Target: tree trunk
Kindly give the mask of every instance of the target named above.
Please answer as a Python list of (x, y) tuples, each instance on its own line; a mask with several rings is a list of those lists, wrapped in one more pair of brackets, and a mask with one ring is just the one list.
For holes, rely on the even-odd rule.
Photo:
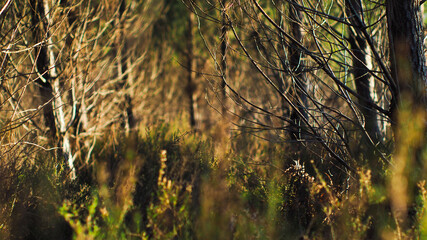
[(346, 9), (348, 18), (351, 25), (349, 27), (349, 39), (352, 56), (352, 72), (353, 74), (357, 92), (359, 96), (358, 102), (364, 118), (364, 126), (367, 134), (375, 144), (381, 140), (376, 111), (372, 107), (373, 103), (373, 93), (370, 86), (374, 84), (367, 65), (367, 51), (368, 51), (366, 39), (362, 36), (361, 29), (362, 27), (358, 19), (363, 21), (363, 10), (361, 0), (346, 0)]
[(187, 65), (188, 69), (187, 84), (186, 90), (189, 102), (189, 114), (190, 126), (194, 129), (196, 126), (195, 116), (194, 103), (194, 96), (193, 98), (194, 92), (195, 68), (194, 63), (195, 65), (194, 58), (194, 26), (195, 16), (193, 12), (189, 11), (188, 23), (187, 30)]
[[(60, 85), (55, 65), (55, 58), (53, 50), (53, 42), (49, 30), (51, 23), (50, 14), (51, 10), (47, 0), (39, 0), (34, 2), (33, 3), (32, 19), (35, 27), (34, 34), (34, 38), (37, 43), (41, 43), (37, 50), (36, 66), (39, 78), (36, 82), (40, 85), (39, 88), (43, 101), (46, 104), (43, 109), (45, 122), (46, 126), (49, 128), (51, 141), (60, 146), (58, 155), (64, 157), (70, 171), (70, 176), (73, 180), (76, 176), (68, 133), (65, 121), (65, 115), (63, 111), (63, 104), (60, 92)], [(54, 112), (54, 106), (56, 110)], [(59, 129), (59, 135), (57, 132)]]
[[(286, 74), (283, 72), (289, 72), (288, 65), (286, 59), (286, 54), (287, 44), (283, 35), (279, 30), (278, 32), (277, 51), (278, 53), (279, 63), (283, 70), (278, 74), (277, 81), (277, 85), (279, 90), (282, 94), (286, 94), (285, 91), (286, 91), (285, 80)], [(283, 2), (279, 2), (276, 9), (277, 13), (277, 24), (283, 29), (285, 29), (285, 25), (286, 23), (284, 15), (285, 4)], [(281, 114), (285, 117), (289, 116), (289, 111), (286, 100), (283, 98), (281, 98), (280, 101)]]
[(404, 95), (409, 100), (416, 104), (426, 106), (426, 77), (425, 58), (423, 52), (423, 37), (422, 24), (420, 12), (420, 0), (386, 0), (386, 7), (389, 36), (390, 52), (391, 74), (394, 81), (392, 92), (393, 99), (392, 104), (392, 112), (395, 116), (395, 111), (398, 107)]
[[(47, 47), (43, 44), (39, 44), (35, 49), (36, 55), (36, 66), (37, 78), (36, 82), (39, 86), (39, 91), (44, 105), (43, 108), (43, 114), (45, 125), (48, 129), (49, 136), (51, 141), (54, 142), (56, 141), (56, 129), (55, 120), (53, 112), (53, 89), (51, 83), (51, 79), (49, 71), (48, 72), (49, 63), (47, 51)], [(33, 33), (34, 42), (39, 43), (43, 42), (45, 39), (45, 31), (47, 23), (45, 17), (44, 10), (43, 1), (40, 0), (36, 1), (31, 1), (32, 25), (35, 26)]]
[[(122, 22), (122, 19), (125, 13), (126, 9), (126, 1), (122, 0), (119, 7), (118, 23), (117, 25), (119, 29), (119, 33), (117, 37), (117, 44), (118, 72), (119, 80), (118, 89), (123, 90), (128, 82), (129, 77), (127, 72), (128, 70), (127, 59), (128, 61), (127, 52), (127, 46), (126, 42), (124, 38), (124, 26)], [(126, 133), (129, 133), (131, 129), (135, 127), (136, 123), (134, 118), (133, 109), (132, 98), (130, 94), (126, 92), (124, 95), (124, 112), (123, 114), (125, 118), (124, 122), (125, 128)]]
[[(297, 107), (300, 114), (297, 113), (296, 109), (293, 110), (291, 116), (291, 121), (293, 125), (291, 128), (291, 139), (295, 140), (299, 140), (303, 138), (302, 136), (303, 122), (302, 118), (308, 119), (307, 108), (307, 95), (306, 97), (307, 88), (306, 77), (304, 71), (304, 67), (303, 54), (302, 52), (295, 42), (291, 42), (289, 46), (289, 64), (291, 76), (294, 84), (293, 89), (293, 97)], [(289, 14), (290, 22), (289, 24), (292, 37), (298, 42), (302, 44), (302, 35), (301, 22), (302, 16), (298, 6), (298, 0), (290, 0), (289, 3)]]
[(222, 23), (221, 21), (221, 38), (220, 36), (221, 44), (221, 63), (222, 79), (221, 83), (222, 109), (222, 115), (225, 116), (227, 111), (227, 90), (226, 81), (228, 76), (227, 59), (226, 55), (227, 53), (227, 48), (228, 40), (227, 33), (228, 29), (227, 24), (227, 15), (226, 8), (227, 0), (222, 0), (221, 5), (222, 9), (221, 14)]
[[(403, 197), (392, 197), (391, 200), (392, 209), (403, 230), (409, 229), (413, 223), (406, 209), (412, 206), (416, 206), (416, 196), (419, 190), (417, 186), (418, 182), (423, 179), (425, 166), (423, 155), (423, 149), (425, 148), (426, 124), (425, 120), (426, 112), (426, 74), (425, 59), (423, 45), (423, 34), (419, 0), (386, 0), (386, 11), (388, 24), (391, 73), (393, 81), (392, 86), (392, 102), (391, 111), (393, 119), (395, 138), (394, 171), (391, 181), (390, 187), (391, 195), (398, 195)], [(408, 128), (413, 129), (412, 132), (406, 132)], [(410, 173), (406, 170), (411, 169)], [(413, 117), (413, 119), (407, 119)]]

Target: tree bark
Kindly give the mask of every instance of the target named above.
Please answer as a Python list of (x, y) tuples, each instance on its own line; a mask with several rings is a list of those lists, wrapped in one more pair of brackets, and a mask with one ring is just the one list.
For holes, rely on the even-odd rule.
[[(299, 112), (302, 114), (300, 116), (294, 108), (290, 117), (292, 122), (294, 126), (291, 127), (291, 139), (295, 140), (299, 140), (303, 138), (302, 134), (303, 130), (303, 122), (302, 118), (308, 119), (308, 115), (306, 111), (307, 102), (307, 98), (306, 94), (307, 90), (306, 76), (304, 72), (304, 67), (303, 54), (302, 52), (295, 42), (292, 41), (289, 45), (289, 64), (291, 76), (294, 83), (293, 92), (293, 97)], [(290, 0), (289, 3), (289, 16), (290, 20), (289, 24), (292, 37), (298, 42), (302, 44), (303, 36), (301, 26), (301, 22), (302, 16), (298, 6), (298, 0)]]
[(187, 30), (187, 68), (188, 66), (187, 74), (188, 72), (187, 81), (187, 85), (186, 90), (188, 98), (189, 108), (189, 116), (190, 126), (194, 129), (196, 126), (195, 114), (194, 105), (194, 88), (195, 84), (194, 83), (195, 77), (194, 47), (194, 28), (195, 14), (191, 11), (189, 11), (188, 23)]
[(53, 112), (53, 88), (51, 84), (51, 78), (50, 74), (48, 70), (49, 62), (47, 51), (47, 47), (42, 43), (45, 39), (45, 31), (47, 23), (45, 18), (43, 2), (44, 1), (39, 0), (35, 1), (31, 1), (32, 24), (34, 27), (33, 34), (34, 42), (41, 43), (35, 48), (36, 56), (36, 64), (37, 80), (35, 81), (38, 85), (39, 91), (44, 105), (43, 108), (43, 114), (45, 125), (48, 129), (48, 134), (50, 137), (51, 141), (55, 142), (56, 138), (56, 131), (55, 118)]
[(419, 0), (386, 0), (386, 7), (387, 19), (388, 23), (391, 73), (393, 79), (392, 88), (392, 100), (391, 113), (396, 123), (396, 110), (400, 104), (403, 96), (414, 104), (421, 105), (426, 109), (426, 75), (425, 58), (423, 50), (423, 34)]
[[(390, 191), (392, 195), (401, 195), (402, 197), (395, 197), (391, 198), (391, 204), (393, 212), (399, 222), (401, 228), (405, 230), (409, 229), (413, 224), (413, 218), (409, 216), (407, 209), (416, 205), (416, 199), (419, 189), (416, 185), (424, 178), (425, 160), (423, 156), (423, 149), (425, 149), (426, 133), (426, 72), (423, 39), (422, 20), (419, 0), (386, 0), (386, 10), (388, 26), (389, 40), (390, 64), (392, 79), (392, 101), (391, 112), (393, 120), (393, 128), (395, 137), (394, 172), (391, 178)], [(412, 128), (412, 132), (405, 132), (407, 128)], [(415, 117), (408, 121), (407, 117)]]
[(32, 3), (32, 20), (35, 27), (33, 34), (35, 41), (41, 45), (37, 49), (36, 65), (39, 78), (35, 81), (39, 84), (39, 89), (43, 102), (46, 104), (43, 109), (44, 114), (45, 124), (49, 129), (51, 141), (60, 146), (58, 155), (64, 157), (70, 171), (70, 178), (75, 179), (76, 175), (70, 143), (65, 120), (65, 115), (63, 109), (63, 104), (60, 92), (60, 85), (55, 65), (55, 58), (53, 50), (53, 42), (49, 30), (51, 24), (50, 13), (51, 10), (47, 0), (38, 0)]
[(381, 135), (378, 124), (377, 113), (372, 107), (374, 103), (373, 98), (374, 93), (372, 91), (371, 85), (373, 85), (373, 80), (367, 66), (367, 53), (368, 49), (366, 40), (362, 34), (362, 27), (359, 20), (363, 20), (363, 8), (360, 0), (346, 0), (346, 9), (348, 18), (350, 23), (349, 30), (349, 39), (352, 56), (352, 71), (354, 78), (357, 93), (359, 96), (358, 102), (364, 119), (364, 125), (367, 135), (370, 137), (374, 144), (378, 143), (381, 139)]

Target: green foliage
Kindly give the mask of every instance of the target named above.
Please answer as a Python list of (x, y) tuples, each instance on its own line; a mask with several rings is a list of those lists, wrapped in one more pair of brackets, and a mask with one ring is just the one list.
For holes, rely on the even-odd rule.
[[(63, 179), (68, 173), (56, 163), (55, 158), (49, 153), (33, 155), (34, 159), (27, 158), (31, 155), (27, 152), (28, 156), (22, 156), (22, 159), (16, 159), (10, 158), (8, 163), (15, 167), (10, 168), (10, 165), (0, 165), (0, 170), (2, 173), (0, 207), (2, 214), (0, 218), (0, 238), (5, 239), (66, 239), (70, 233), (70, 229), (66, 223), (57, 212), (57, 207), (63, 196), (70, 196), (72, 186), (68, 184), (64, 184)], [(13, 161), (20, 161), (19, 163), (13, 164)]]
[(65, 199), (59, 211), (74, 230), (74, 239), (167, 239), (189, 237), (192, 230), (193, 217), (190, 211), (196, 203), (192, 198), (194, 191), (198, 192), (196, 179), (204, 171), (202, 167), (209, 153), (209, 147), (206, 143), (193, 140), (177, 133), (170, 133), (168, 125), (163, 125), (148, 131), (142, 136), (132, 136), (128, 137), (121, 135), (114, 139), (100, 141), (94, 156), (97, 170), (94, 174), (96, 184), (92, 186), (92, 191), (83, 201), (79, 199), (72, 201)]

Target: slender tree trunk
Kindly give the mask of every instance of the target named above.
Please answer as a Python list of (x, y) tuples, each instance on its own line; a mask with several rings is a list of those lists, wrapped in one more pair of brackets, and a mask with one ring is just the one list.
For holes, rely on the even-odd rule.
[[(71, 179), (75, 179), (76, 175), (74, 164), (74, 158), (72, 152), (69, 138), (70, 138), (69, 134), (67, 130), (67, 125), (65, 121), (65, 116), (63, 108), (64, 104), (62, 100), (60, 84), (56, 68), (56, 64), (55, 57), (53, 50), (53, 42), (49, 32), (48, 33), (48, 45), (47, 50), (49, 57), (49, 72), (53, 82), (54, 102), (53, 100), (55, 110), (54, 113), (60, 133), (58, 141), (59, 145), (62, 145), (62, 152), (68, 164), (69, 169), (71, 170), (70, 175)], [(47, 21), (50, 27), (52, 22), (50, 16), (50, 9), (47, 0), (44, 0), (44, 7)]]
[[(286, 53), (287, 45), (285, 41), (285, 37), (283, 35), (279, 30), (278, 33), (277, 50), (279, 58), (279, 64), (282, 66), (283, 72), (280, 72), (277, 78), (277, 83), (279, 90), (282, 94), (285, 94), (285, 88), (286, 90), (285, 81), (285, 76), (286, 76), (284, 72), (288, 72), (288, 65), (286, 59)], [(285, 5), (283, 2), (279, 2), (277, 6), (277, 20), (276, 20), (279, 26), (283, 29), (285, 29), (285, 23), (284, 11)], [(282, 98), (281, 99), (280, 105), (281, 111), (281, 112), (284, 117), (289, 116), (286, 100)]]
[(221, 63), (222, 77), (221, 86), (222, 108), (222, 115), (226, 117), (227, 109), (227, 90), (226, 81), (228, 76), (227, 57), (227, 50), (228, 38), (227, 34), (228, 30), (227, 21), (227, 15), (226, 17), (227, 12), (226, 10), (227, 8), (226, 3), (227, 5), (227, 0), (222, 0), (221, 3), (222, 10), (221, 15), (222, 22), (221, 23), (221, 38), (220, 36), (221, 44)]
[[(307, 98), (306, 94), (307, 90), (306, 76), (304, 72), (304, 68), (303, 53), (298, 47), (296, 43), (292, 42), (289, 46), (289, 66), (291, 71), (291, 75), (294, 83), (294, 91), (293, 93), (296, 104), (301, 115), (297, 114), (297, 110), (293, 110), (291, 116), (291, 120), (294, 125), (291, 129), (291, 139), (297, 140), (302, 138), (302, 134), (303, 122), (302, 118), (308, 118), (307, 109)], [(289, 24), (291, 33), (294, 39), (302, 44), (302, 35), (301, 22), (302, 16), (300, 11), (297, 5), (300, 2), (297, 0), (290, 0), (289, 3), (289, 14), (290, 22)]]
[[(69, 100), (72, 105), (72, 115), (70, 124), (73, 130), (72, 132), (76, 137), (79, 132), (79, 125), (81, 117), (81, 104), (77, 98), (76, 95), (78, 85), (77, 81), (79, 74), (78, 66), (77, 61), (79, 55), (78, 51), (75, 56), (71, 60), (74, 65), (73, 74), (71, 81), (71, 93), (69, 96)], [(72, 33), (73, 33), (77, 30), (76, 23), (77, 19), (77, 15), (74, 8), (72, 9), (73, 4), (72, 1), (67, 1), (63, 0), (59, 2), (60, 6), (67, 11), (67, 17), (68, 23)], [(67, 51), (73, 52), (74, 50), (72, 46), (76, 44), (72, 43), (75, 39), (75, 34), (68, 34), (65, 40), (66, 44), (70, 48)], [(81, 46), (79, 41), (76, 50)]]
[(346, 0), (346, 10), (350, 24), (349, 31), (349, 39), (352, 55), (352, 70), (358, 95), (360, 96), (358, 100), (360, 108), (364, 118), (366, 133), (372, 140), (375, 144), (381, 140), (376, 111), (372, 108), (373, 102), (373, 94), (370, 86), (373, 84), (373, 80), (369, 72), (367, 65), (367, 43), (361, 32), (361, 25), (358, 19), (363, 20), (363, 8), (360, 0)]
[[(46, 44), (40, 44), (35, 48), (36, 56), (36, 70), (38, 74), (36, 82), (39, 86), (39, 91), (44, 105), (43, 110), (43, 114), (45, 125), (48, 129), (49, 136), (52, 142), (56, 142), (56, 131), (55, 118), (53, 112), (53, 88), (51, 84), (51, 79), (49, 71), (48, 72), (49, 63)], [(36, 1), (31, 1), (32, 15), (32, 23), (34, 27), (33, 36), (35, 43), (42, 43), (45, 39), (45, 31), (47, 23), (44, 17), (44, 10), (43, 1), (40, 0)]]
[[(122, 0), (119, 7), (118, 23), (117, 25), (119, 29), (119, 33), (117, 37), (117, 46), (118, 68), (119, 84), (118, 88), (123, 89), (127, 85), (129, 77), (128, 71), (128, 65), (127, 46), (126, 42), (124, 38), (124, 27), (122, 21), (124, 15), (126, 10), (126, 1)], [(125, 129), (128, 134), (135, 126), (136, 124), (134, 117), (133, 110), (132, 98), (130, 94), (126, 92), (124, 95), (124, 105)]]
[(63, 104), (60, 92), (60, 85), (55, 65), (55, 58), (53, 50), (53, 42), (49, 30), (51, 23), (50, 12), (51, 10), (47, 0), (37, 0), (32, 7), (33, 23), (35, 27), (34, 38), (37, 42), (41, 44), (37, 51), (38, 55), (36, 59), (37, 72), (39, 73), (39, 78), (37, 82), (40, 86), (39, 88), (43, 101), (47, 103), (43, 110), (44, 111), (45, 125), (49, 128), (51, 140), (60, 146), (60, 151), (58, 155), (64, 157), (70, 171), (70, 176), (73, 180), (76, 176), (69, 138), (65, 121), (65, 115), (63, 111)]
[(194, 14), (191, 10), (189, 13), (187, 31), (187, 65), (188, 69), (187, 74), (188, 72), (187, 81), (187, 85), (186, 89), (189, 102), (189, 116), (190, 124), (193, 129), (196, 127), (195, 113), (194, 106), (194, 86), (195, 74), (194, 47), (194, 26), (195, 16)]

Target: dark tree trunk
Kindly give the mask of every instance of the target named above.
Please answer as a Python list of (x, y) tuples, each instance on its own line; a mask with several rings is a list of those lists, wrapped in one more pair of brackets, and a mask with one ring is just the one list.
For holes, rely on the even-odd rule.
[(43, 110), (43, 114), (45, 125), (48, 129), (49, 136), (52, 142), (57, 142), (57, 131), (55, 123), (55, 119), (53, 109), (53, 102), (54, 98), (53, 94), (53, 90), (51, 82), (51, 77), (49, 71), (49, 61), (46, 44), (41, 42), (45, 41), (45, 36), (47, 25), (47, 21), (45, 17), (45, 13), (44, 9), (43, 0), (38, 0), (36, 1), (30, 1), (31, 4), (32, 24), (34, 26), (33, 35), (34, 41), (37, 43), (41, 43), (35, 48), (36, 54), (36, 70), (38, 73), (36, 82), (38, 85), (40, 94), (44, 105)]
[(378, 143), (381, 138), (376, 111), (372, 107), (374, 103), (373, 98), (373, 94), (370, 85), (374, 83), (367, 66), (367, 43), (362, 34), (362, 27), (360, 23), (363, 19), (363, 8), (360, 0), (346, 0), (346, 5), (347, 15), (350, 23), (349, 32), (349, 39), (352, 55), (352, 71), (354, 78), (357, 92), (359, 96), (358, 102), (365, 121), (364, 120), (366, 133), (374, 143)]
[(191, 10), (189, 13), (187, 31), (187, 69), (188, 67), (187, 74), (188, 72), (187, 81), (187, 85), (186, 90), (188, 98), (189, 110), (189, 116), (190, 124), (193, 129), (196, 127), (195, 113), (194, 106), (194, 88), (195, 84), (194, 83), (195, 78), (194, 53), (194, 32), (193, 32), (195, 17), (194, 13)]
[(58, 146), (57, 154), (60, 159), (64, 159), (70, 171), (69, 175), (71, 179), (75, 179), (76, 175), (74, 165), (74, 161), (72, 153), (63, 110), (63, 103), (61, 99), (59, 78), (58, 78), (55, 63), (55, 59), (53, 51), (53, 42), (49, 30), (51, 20), (50, 16), (51, 10), (46, 0), (39, 0), (32, 3), (32, 23), (35, 28), (33, 32), (34, 40), (41, 45), (37, 47), (36, 66), (39, 78), (35, 81), (39, 84), (39, 89), (43, 102), (47, 103), (43, 108), (45, 123), (49, 129), (51, 141)]
[[(126, 1), (122, 0), (119, 7), (118, 23), (117, 25), (119, 29), (119, 33), (117, 37), (117, 43), (118, 69), (119, 81), (118, 88), (121, 89), (125, 88), (128, 82), (128, 72), (127, 74), (128, 66), (127, 45), (124, 36), (124, 27), (122, 22), (126, 9)], [(128, 132), (135, 127), (136, 123), (134, 118), (133, 109), (132, 98), (130, 94), (126, 92), (124, 95), (124, 112), (123, 114), (125, 118), (125, 126), (126, 132)]]
[(426, 77), (425, 58), (423, 50), (423, 34), (419, 0), (386, 0), (386, 8), (389, 34), (391, 74), (393, 79), (392, 88), (392, 103), (391, 110), (392, 116), (396, 121), (396, 110), (400, 104), (403, 96), (415, 104), (422, 105), (425, 110), (426, 106)]
[[(293, 97), (295, 102), (298, 109), (293, 109), (291, 116), (291, 121), (294, 126), (291, 127), (291, 138), (294, 140), (298, 140), (303, 138), (302, 134), (304, 121), (302, 120), (303, 118), (307, 119), (308, 117), (306, 110), (307, 102), (307, 95), (306, 97), (307, 88), (306, 77), (304, 71), (304, 65), (303, 56), (302, 52), (295, 42), (292, 41), (289, 46), (289, 64), (291, 76), (293, 80), (294, 84), (293, 90)], [(289, 6), (290, 30), (293, 37), (297, 42), (302, 43), (302, 35), (301, 22), (302, 16), (298, 6), (298, 0), (289, 0)], [(298, 114), (296, 110), (298, 110), (300, 114)]]
[[(419, 0), (386, 0), (386, 9), (388, 25), (391, 76), (393, 80), (392, 85), (392, 101), (391, 112), (393, 120), (395, 140), (395, 156), (394, 161), (395, 169), (391, 179), (392, 183), (406, 182), (401, 190), (394, 186), (400, 184), (391, 184), (391, 191), (393, 195), (402, 195), (404, 200), (399, 200), (400, 198), (391, 198), (392, 209), (396, 218), (399, 222), (401, 228), (405, 231), (409, 229), (413, 226), (415, 217), (411, 216), (411, 207), (415, 212), (416, 198), (419, 193), (418, 183), (424, 178), (425, 160), (423, 156), (423, 149), (425, 149), (426, 124), (425, 120), (426, 112), (426, 74), (425, 59), (423, 45), (423, 38), (422, 21)], [(408, 132), (407, 128), (418, 129), (412, 132)], [(409, 174), (406, 169), (412, 169)], [(415, 117), (409, 120), (408, 117)]]

